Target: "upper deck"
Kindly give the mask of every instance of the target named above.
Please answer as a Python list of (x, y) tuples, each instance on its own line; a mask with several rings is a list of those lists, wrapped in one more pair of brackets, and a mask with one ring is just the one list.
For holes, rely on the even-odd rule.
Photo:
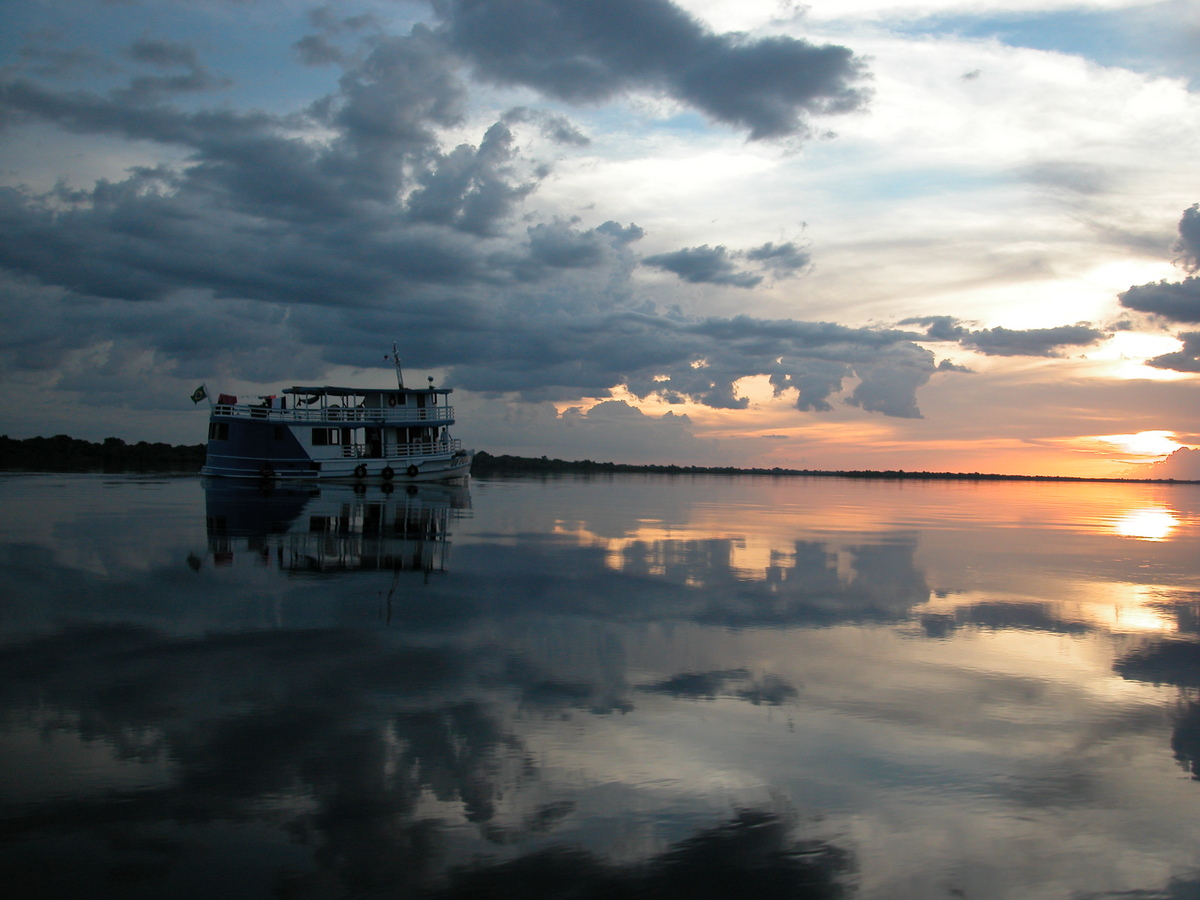
[(222, 394), (211, 410), (214, 417), (265, 419), (280, 424), (362, 423), (371, 425), (454, 424), (454, 409), (446, 403), (452, 389), (358, 389), (323, 386), (319, 387), (294, 387), (282, 390), (282, 397), (262, 397), (259, 403), (238, 403)]

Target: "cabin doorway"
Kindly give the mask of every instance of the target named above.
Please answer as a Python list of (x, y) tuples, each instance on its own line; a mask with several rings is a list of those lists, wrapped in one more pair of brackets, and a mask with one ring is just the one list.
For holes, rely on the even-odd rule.
[(383, 454), (382, 430), (378, 428), (366, 428), (365, 434), (366, 455), (370, 458), (381, 458)]

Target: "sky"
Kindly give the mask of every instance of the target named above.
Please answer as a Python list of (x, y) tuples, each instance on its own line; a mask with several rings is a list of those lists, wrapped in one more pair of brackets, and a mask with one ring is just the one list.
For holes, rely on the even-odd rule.
[(352, 0), (326, 5), (274, 0), (29, 0), (0, 8), (0, 335), (0, 433), (196, 443), (204, 439), (207, 409), (189, 400), (196, 386), (252, 398), (295, 384), (387, 386), (395, 381), (388, 355), (395, 342), (409, 382), (455, 388), (456, 438), (487, 452), (633, 463), (1200, 478), (1200, 0), (1065, 2), (679, 0)]

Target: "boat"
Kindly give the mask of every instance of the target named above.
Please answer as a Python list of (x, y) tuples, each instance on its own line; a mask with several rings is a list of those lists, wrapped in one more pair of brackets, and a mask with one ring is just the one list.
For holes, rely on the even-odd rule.
[(434, 388), (432, 376), (426, 388), (405, 388), (398, 357), (394, 355), (397, 378), (397, 388), (358, 388), (327, 386), (292, 386), (275, 395), (257, 397), (255, 402), (239, 403), (237, 397), (220, 393), (214, 402), (203, 384), (192, 396), (193, 402), (208, 398), (210, 412), (206, 459), (200, 473), (205, 476), (256, 479), (334, 479), (353, 482), (381, 481), (398, 483), (455, 480), (468, 476), (474, 453), (448, 434), (455, 421), (453, 408), (449, 403), (450, 388)]

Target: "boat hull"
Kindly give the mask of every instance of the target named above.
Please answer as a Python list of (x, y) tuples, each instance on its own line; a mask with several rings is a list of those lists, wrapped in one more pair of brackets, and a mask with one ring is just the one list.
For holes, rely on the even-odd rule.
[(213, 477), (251, 479), (287, 479), (355, 482), (392, 482), (403, 483), (441, 481), (463, 478), (469, 475), (473, 451), (461, 451), (447, 456), (376, 458), (363, 459), (301, 460), (293, 458), (243, 458), (211, 455), (201, 471), (202, 475)]

